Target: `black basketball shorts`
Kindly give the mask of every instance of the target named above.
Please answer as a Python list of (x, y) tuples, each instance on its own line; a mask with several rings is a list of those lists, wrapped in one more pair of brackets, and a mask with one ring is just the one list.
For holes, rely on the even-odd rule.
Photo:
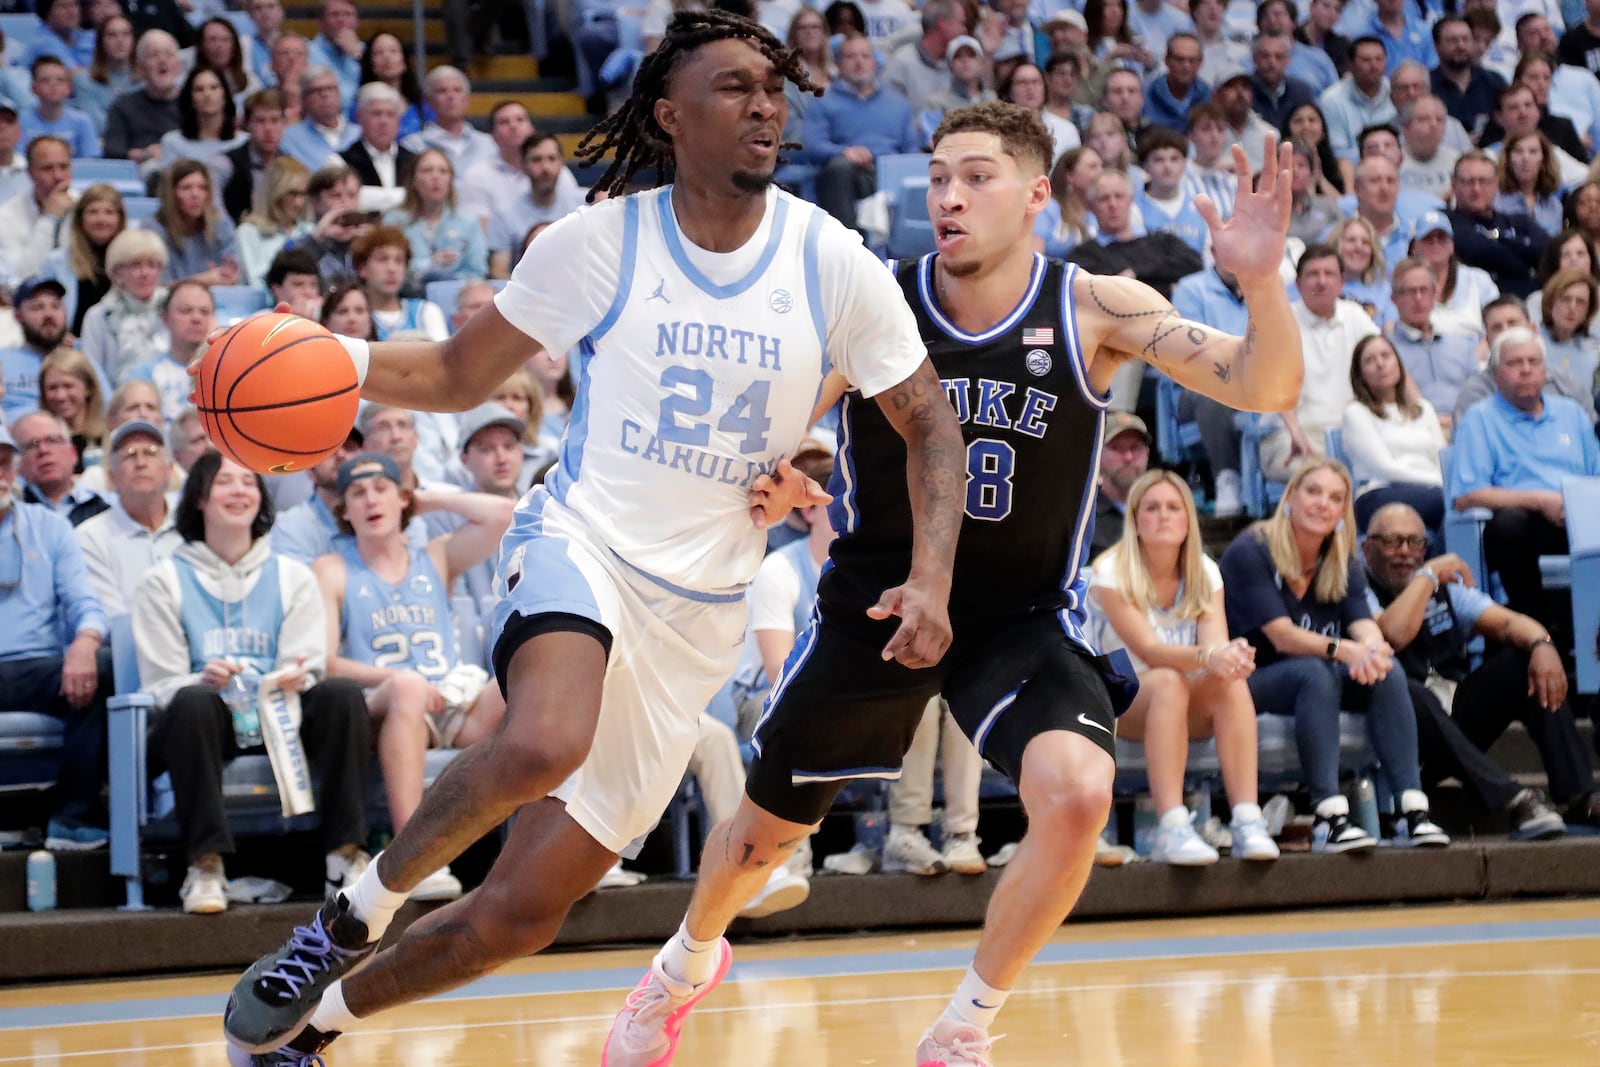
[(753, 735), (757, 756), (747, 778), (747, 793), (758, 806), (784, 820), (810, 825), (821, 819), (846, 781), (863, 778), (895, 779), (929, 700), (942, 692), (956, 720), (984, 758), (1017, 782), (1026, 745), (1041, 732), (1064, 730), (1084, 736), (1114, 756), (1114, 719), (1130, 704), (1138, 686), (1131, 673), (1073, 643), (1054, 614), (1037, 613), (1014, 620), (958, 626), (956, 639), (938, 666), (911, 670), (880, 655), (896, 629), (897, 620), (846, 619), (821, 611), (816, 621), (800, 637)]

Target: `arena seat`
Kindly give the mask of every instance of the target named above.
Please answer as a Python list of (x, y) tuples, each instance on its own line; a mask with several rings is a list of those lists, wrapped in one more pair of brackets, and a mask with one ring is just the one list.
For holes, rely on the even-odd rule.
[(246, 285), (212, 285), (210, 290), (215, 303), (216, 322), (219, 327), (232, 325), (272, 306), (270, 294), (264, 289)]
[(1285, 487), (1283, 483), (1270, 481), (1263, 475), (1260, 464), (1260, 445), (1268, 434), (1281, 425), (1279, 418), (1251, 412), (1240, 412), (1235, 417), (1235, 424), (1240, 432), (1241, 494), (1245, 512), (1252, 518), (1262, 518), (1275, 509)]
[(1574, 655), (1577, 675), (1577, 692), (1584, 694), (1600, 693), (1600, 650), (1596, 647), (1600, 638), (1600, 596), (1593, 595), (1600, 587), (1600, 478), (1576, 477), (1564, 480), (1562, 488), (1569, 545), (1569, 585), (1573, 591), (1585, 594), (1572, 596), (1572, 614), (1575, 639)]
[(0, 711), (0, 794), (15, 791), (48, 789), (55, 784), (60, 768), (64, 734), (62, 723), (51, 716), (29, 711)]
[(1202, 455), (1200, 431), (1197, 423), (1181, 421), (1178, 412), (1183, 388), (1163, 374), (1157, 377), (1156, 396), (1156, 440), (1158, 453), (1164, 463), (1175, 465), (1189, 458), (1196, 458)]
[(138, 165), (130, 160), (110, 158), (78, 158), (73, 160), (71, 186), (76, 192), (98, 183), (109, 185), (124, 197), (145, 195), (146, 185), (138, 170)]
[(146, 196), (124, 196), (123, 202), (129, 226), (135, 226), (139, 222), (154, 218), (160, 207), (159, 198)]

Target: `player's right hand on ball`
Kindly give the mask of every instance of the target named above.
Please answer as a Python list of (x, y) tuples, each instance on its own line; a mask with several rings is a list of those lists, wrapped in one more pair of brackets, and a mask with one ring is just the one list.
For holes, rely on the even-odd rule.
[(910, 668), (926, 668), (938, 663), (951, 643), (951, 630), (945, 598), (934, 596), (912, 582), (885, 591), (878, 602), (867, 610), (868, 617), (881, 620), (895, 615), (903, 620), (882, 653), (883, 660), (895, 660)]
[[(214, 328), (206, 337), (204, 346), (200, 350), (196, 357), (189, 363), (186, 369), (191, 379), (197, 376), (206, 351), (212, 344), (232, 327), (232, 325)], [(273, 310), (277, 313), (290, 313), (290, 307), (287, 302), (279, 302)], [(198, 404), (196, 394), (192, 388), (188, 398), (189, 404)]]

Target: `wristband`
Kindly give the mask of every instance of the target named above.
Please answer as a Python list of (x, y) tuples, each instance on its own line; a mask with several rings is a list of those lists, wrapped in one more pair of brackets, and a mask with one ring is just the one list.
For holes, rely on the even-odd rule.
[(1426, 577), (1430, 582), (1434, 593), (1439, 592), (1441, 585), (1440, 580), (1436, 574), (1429, 568), (1425, 566), (1419, 568), (1415, 575)]
[(368, 371), (370, 359), (370, 346), (368, 341), (335, 334), (336, 338), (346, 350), (350, 357), (356, 372), (358, 388), (364, 384)]
[(1547, 634), (1535, 639), (1529, 646), (1528, 652), (1531, 652), (1541, 645), (1548, 645), (1554, 648), (1553, 639)]

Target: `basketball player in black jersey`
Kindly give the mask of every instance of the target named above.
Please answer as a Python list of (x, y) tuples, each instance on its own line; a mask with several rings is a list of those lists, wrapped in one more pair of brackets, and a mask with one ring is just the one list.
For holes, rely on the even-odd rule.
[(666, 1067), (686, 1013), (728, 970), (729, 951), (722, 932), (789, 851), (809, 834), (848, 778), (895, 777), (927, 701), (940, 692), (984, 757), (1016, 782), (1030, 826), (993, 896), (973, 966), (916, 1051), (921, 1067), (988, 1067), (989, 1025), (1023, 969), (1063, 921), (1081, 893), (1110, 803), (1114, 769), (1114, 718), (1133, 697), (1134, 677), (1093, 652), (1084, 634), (1084, 580), (1107, 390), (1119, 364), (1142, 358), (1184, 385), (1242, 410), (1277, 411), (1296, 403), (1303, 374), (1299, 337), (1279, 272), (1289, 220), (1289, 149), (1268, 144), (1269, 165), (1252, 190), (1247, 179), (1226, 225), (1204, 197), (1196, 203), (1211, 231), (1216, 262), (1236, 274), (1251, 315), (1242, 339), (1184, 319), (1152, 289), (1131, 278), (1093, 276), (1028, 251), (1033, 220), (1049, 199), (1050, 136), (1033, 112), (991, 102), (951, 112), (935, 134), (928, 197), (938, 252), (898, 268), (901, 283), (963, 428), (968, 452), (966, 514), (957, 546), (949, 608), (954, 640), (938, 666), (912, 670), (880, 655), (890, 621), (869, 610), (883, 588), (902, 578), (909, 567), (911, 532), (902, 446), (882, 414), (851, 391), (843, 392), (840, 452), (831, 488), (838, 537), (820, 585), (814, 623), (796, 644), (754, 737), (758, 753), (738, 815), (710, 834), (689, 914), (616, 1019), (603, 1058), (604, 1067)]

